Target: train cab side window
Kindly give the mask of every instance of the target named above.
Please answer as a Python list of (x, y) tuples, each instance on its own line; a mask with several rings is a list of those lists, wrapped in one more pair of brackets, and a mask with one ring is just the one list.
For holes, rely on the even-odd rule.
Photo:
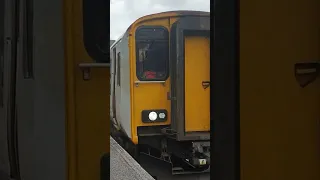
[(117, 57), (117, 85), (120, 86), (121, 74), (120, 70), (121, 60), (120, 52), (118, 52)]
[(142, 26), (137, 29), (135, 37), (136, 43), (136, 74), (138, 79), (142, 81), (162, 81), (168, 79), (169, 70), (168, 66), (169, 58), (169, 34), (167, 29), (161, 26), (152, 27), (146, 26)]

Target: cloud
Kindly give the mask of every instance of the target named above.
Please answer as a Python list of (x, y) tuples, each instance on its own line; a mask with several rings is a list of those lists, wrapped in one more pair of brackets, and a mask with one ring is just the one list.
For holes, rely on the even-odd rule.
[(210, 0), (152, 0), (111, 0), (110, 3), (110, 33), (110, 38), (114, 40), (118, 39), (135, 20), (143, 16), (150, 14), (157, 13), (165, 11), (182, 10), (191, 10), (206, 11), (210, 11)]

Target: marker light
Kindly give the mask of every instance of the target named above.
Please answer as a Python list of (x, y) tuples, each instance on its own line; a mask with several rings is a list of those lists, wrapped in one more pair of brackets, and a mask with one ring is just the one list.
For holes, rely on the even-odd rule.
[(161, 119), (165, 118), (166, 117), (165, 113), (160, 113), (159, 116)]
[(151, 121), (155, 121), (157, 118), (157, 113), (153, 111), (154, 112), (150, 112), (149, 114), (149, 118)]

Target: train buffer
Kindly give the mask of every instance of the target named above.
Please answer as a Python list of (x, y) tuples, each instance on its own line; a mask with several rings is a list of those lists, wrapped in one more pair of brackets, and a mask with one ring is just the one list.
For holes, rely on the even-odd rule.
[(123, 180), (127, 179), (134, 180), (154, 180), (154, 178), (139, 165), (119, 144), (111, 137), (110, 138), (110, 180)]

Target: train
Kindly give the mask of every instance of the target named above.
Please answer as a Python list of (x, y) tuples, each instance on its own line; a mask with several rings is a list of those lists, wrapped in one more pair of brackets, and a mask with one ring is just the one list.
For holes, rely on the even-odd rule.
[(109, 77), (110, 62), (108, 53), (110, 48), (109, 33), (109, 3), (103, 0), (65, 0), (61, 1), (51, 0), (44, 1), (40, 0), (0, 0), (0, 138), (0, 180), (10, 180), (98, 180), (108, 169), (110, 148), (109, 143), (109, 116), (106, 112), (109, 108)]
[[(112, 62), (120, 62), (120, 68), (110, 61), (110, 49), (106, 10), (105, 1), (91, 0), (36, 0), (30, 1), (8, 0), (0, 0), (0, 175), (0, 179), (49, 180), (76, 180), (99, 179), (100, 174), (99, 169), (109, 169), (100, 165), (101, 157), (106, 157), (109, 151), (109, 133), (138, 159), (140, 152), (169, 162), (173, 160), (174, 168), (180, 166), (192, 172), (204, 172), (208, 165), (200, 166), (190, 163), (185, 159), (192, 157), (202, 158), (191, 153), (182, 154), (196, 142), (204, 147), (208, 141), (212, 141), (211, 166), (214, 171), (209, 175), (214, 179), (234, 179), (253, 180), (288, 179), (295, 180), (320, 178), (320, 138), (319, 113), (320, 85), (318, 76), (319, 54), (320, 45), (319, 40), (319, 1), (310, 0), (298, 1), (273, 0), (269, 1), (242, 0), (240, 4), (233, 0), (215, 0), (213, 29), (214, 41), (211, 46), (213, 50), (210, 73), (212, 77), (195, 81), (194, 87), (201, 88), (201, 92), (212, 91), (211, 117), (210, 130), (214, 135), (210, 137), (208, 132), (202, 132), (189, 136), (187, 130), (199, 125), (183, 121), (185, 96), (183, 75), (191, 75), (197, 78), (203, 71), (196, 71), (198, 67), (194, 65), (194, 73), (184, 74), (181, 64), (185, 53), (175, 41), (181, 41), (183, 18), (197, 19), (198, 23), (210, 15), (205, 12), (172, 12), (147, 16), (136, 21), (120, 39), (111, 46)], [(149, 72), (139, 80), (135, 73), (137, 65), (136, 57), (141, 56), (143, 60), (155, 52), (143, 50), (137, 55), (134, 50), (136, 46), (134, 30), (139, 23), (152, 26), (162, 24), (169, 32), (169, 58), (175, 60), (169, 64), (169, 77), (165, 80), (158, 80), (156, 72)], [(154, 42), (165, 42), (166, 32), (162, 28), (157, 35)], [(142, 30), (139, 36), (142, 41), (149, 37), (148, 31)], [(208, 116), (203, 110), (208, 107), (203, 104), (198, 117)], [(151, 77), (157, 81), (146, 81), (142, 79)], [(161, 115), (163, 122), (155, 122)], [(206, 95), (199, 94), (200, 100)], [(205, 40), (196, 39), (202, 44)], [(118, 57), (120, 61), (113, 61)], [(128, 64), (130, 58), (130, 72)], [(206, 27), (206, 23), (200, 24)]]
[(111, 134), (129, 153), (139, 161), (139, 154), (142, 153), (172, 164), (172, 174), (202, 173), (210, 171), (210, 53), (210, 13), (201, 11), (169, 11), (143, 16), (132, 23), (121, 37), (111, 45), (110, 50), (111, 65), (110, 70), (110, 112)]

